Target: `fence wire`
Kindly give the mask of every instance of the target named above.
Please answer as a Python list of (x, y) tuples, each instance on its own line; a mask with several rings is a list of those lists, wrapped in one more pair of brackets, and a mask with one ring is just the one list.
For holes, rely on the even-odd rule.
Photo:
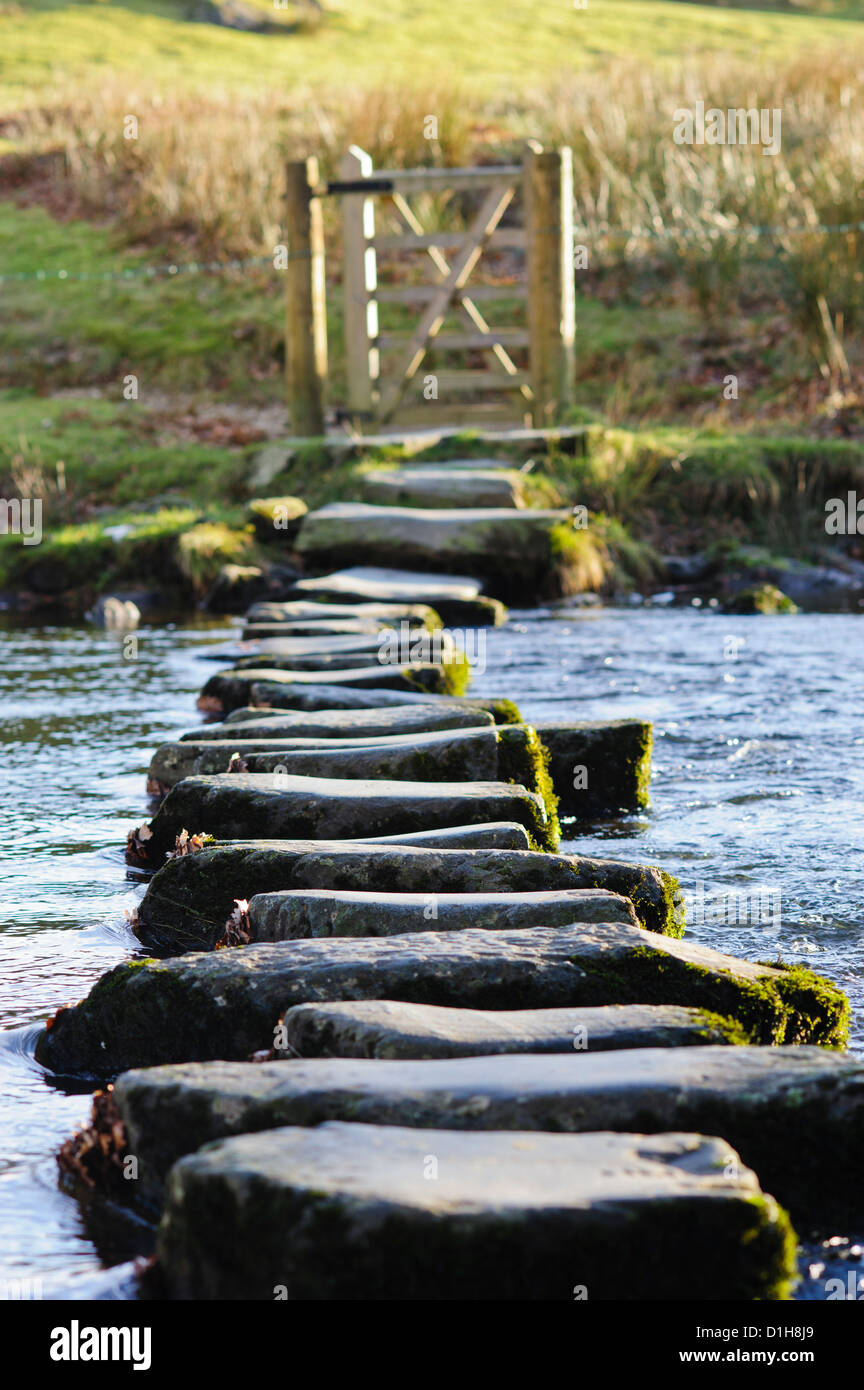
[[(670, 228), (599, 226), (582, 223), (575, 226), (574, 233), (604, 240), (616, 238), (665, 242), (705, 240), (716, 241), (731, 238), (746, 240), (769, 238), (776, 240), (802, 236), (847, 235), (864, 232), (864, 221), (847, 223), (786, 226), (778, 225), (748, 225), (723, 228)], [(265, 268), (277, 269), (272, 255), (214, 262), (198, 261), (91, 271), (41, 268), (18, 271), (0, 271), (0, 283), (71, 281), (116, 282), (198, 275), (211, 275)], [(281, 260), (309, 258), (309, 251), (298, 253), (282, 253)]]

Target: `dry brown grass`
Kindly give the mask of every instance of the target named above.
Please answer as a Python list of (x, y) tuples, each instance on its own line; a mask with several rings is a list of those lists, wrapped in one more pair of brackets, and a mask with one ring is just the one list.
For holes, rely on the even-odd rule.
[[(8, 128), (26, 156), (58, 148), (64, 157), (51, 166), (52, 207), (115, 223), (122, 238), (210, 257), (268, 254), (279, 240), (283, 161), (314, 152), (330, 176), (350, 143), (370, 151), (377, 167), (498, 161), (514, 158), (527, 135), (573, 146), (579, 237), (589, 246), (592, 265), (649, 258), (683, 271), (703, 308), (722, 305), (746, 275), (756, 284), (763, 272), (746, 260), (769, 256), (773, 290), (821, 337), (826, 315), (851, 330), (864, 311), (863, 237), (856, 233), (826, 237), (813, 230), (819, 223), (856, 222), (864, 216), (864, 68), (843, 50), (780, 64), (770, 72), (719, 59), (664, 72), (631, 62), (516, 100), (504, 94), (492, 105), (455, 88), (403, 87), (325, 96), (295, 89), (279, 104), (256, 94), (165, 97), (119, 84), (59, 99), (52, 109), (24, 114)], [(758, 146), (679, 146), (672, 141), (673, 111), (700, 101), (719, 107), (776, 107), (782, 111), (782, 150), (767, 158)], [(459, 219), (464, 209), (455, 202), (426, 208), (432, 226)], [(750, 235), (753, 225), (790, 229), (775, 237)], [(138, 139), (124, 138), (124, 117), (138, 118)], [(427, 116), (438, 117), (438, 139), (425, 138)]]

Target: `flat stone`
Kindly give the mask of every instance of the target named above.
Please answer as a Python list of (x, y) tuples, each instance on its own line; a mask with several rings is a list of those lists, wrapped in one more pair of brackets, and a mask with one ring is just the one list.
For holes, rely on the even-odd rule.
[(562, 817), (586, 820), (595, 816), (635, 812), (646, 809), (650, 804), (650, 785), (653, 730), (651, 723), (635, 720), (619, 720), (610, 722), (544, 723), (536, 727), (541, 740), (550, 753), (549, 769)]
[(255, 895), (248, 906), (249, 934), (251, 942), (270, 942), (322, 937), (376, 937), (427, 931), (456, 931), (472, 928), (487, 930), (509, 930), (534, 927), (569, 926), (577, 922), (622, 922), (637, 925), (632, 903), (625, 897), (594, 889), (571, 889), (557, 892), (499, 893), (391, 893), (338, 890), (295, 890)]
[(152, 758), (148, 776), (148, 789), (160, 794), (189, 776), (227, 773), (232, 760), (239, 756), (249, 774), (274, 774), (280, 769), (290, 774), (315, 777), (418, 782), (513, 782), (543, 795), (550, 824), (555, 814), (542, 760), (541, 746), (534, 731), (524, 726), (486, 727), (350, 738), (271, 738), (244, 736), (220, 740), (184, 741), (161, 745)]
[[(466, 688), (468, 681), (452, 684), (448, 679), (448, 664), (453, 660), (466, 665), (456, 650), (446, 659), (391, 661), (377, 659), (377, 645), (371, 650), (312, 654), (308, 656), (280, 654), (277, 650), (259, 653), (235, 651), (223, 652), (212, 658), (222, 663), (232, 661), (236, 670), (262, 671), (268, 679), (273, 671), (288, 672), (293, 678), (303, 672), (311, 682), (329, 681), (344, 671), (368, 671), (374, 666), (381, 673), (397, 672), (402, 683), (390, 687), (446, 693)], [(361, 683), (374, 687), (377, 681), (371, 678)], [(381, 684), (388, 685), (386, 678)]]
[(199, 697), (199, 708), (205, 712), (235, 709), (256, 698), (256, 690), (259, 686), (265, 697), (259, 703), (272, 703), (271, 687), (314, 687), (311, 699), (321, 701), (327, 696), (314, 694), (323, 684), (337, 697), (332, 703), (315, 704), (310, 708), (339, 709), (338, 697), (342, 689), (364, 689), (368, 691), (396, 691), (404, 695), (420, 695), (426, 701), (430, 695), (449, 694), (449, 667), (417, 662), (408, 666), (359, 666), (344, 670), (286, 670), (281, 667), (235, 667), (231, 670), (219, 671), (206, 682)]
[(157, 1249), (159, 1271), (173, 1299), (409, 1300), (526, 1300), (621, 1299), (622, 1252), (626, 1252), (626, 1295), (632, 1299), (774, 1299), (785, 1296), (795, 1276), (794, 1245), (785, 1216), (723, 1142), (692, 1135), (656, 1136), (420, 1133), (368, 1126), (329, 1124), (313, 1131), (287, 1128), (225, 1141), (183, 1160), (174, 1171)]
[(542, 797), (524, 787), (496, 782), (417, 782), (241, 773), (186, 778), (171, 789), (150, 824), (146, 849), (148, 862), (154, 867), (161, 865), (182, 830), (227, 839), (248, 839), (263, 835), (286, 839), (352, 839), (361, 834), (388, 834), (510, 819), (525, 825), (534, 841), (542, 848), (555, 848), (558, 825), (550, 826)]
[(453, 470), (445, 466), (416, 464), (400, 469), (364, 469), (355, 474), (364, 500), (380, 504), (415, 507), (521, 508), (524, 504), (522, 489), (523, 476), (515, 469), (498, 468), (484, 469), (480, 466)]
[(626, 925), (581, 923), (577, 926), (489, 932), (473, 929), (378, 938), (302, 940), (289, 944), (263, 944), (120, 965), (101, 977), (79, 1005), (61, 1009), (36, 1041), (36, 1060), (56, 1073), (105, 1078), (132, 1067), (220, 1058), (237, 1061), (273, 1044), (279, 1018), (295, 1004), (350, 999), (388, 999), (456, 1007), (496, 1009), (591, 1006), (619, 1003), (675, 1003), (738, 1019), (754, 1041), (843, 1043), (848, 1019), (848, 1002), (839, 990), (810, 974), (756, 964)]
[(286, 634), (254, 642), (254, 651), (247, 651), (247, 644), (242, 648), (248, 655), (263, 658), (270, 656), (291, 657), (291, 658), (335, 655), (376, 654), (381, 646), (381, 628), (373, 632), (299, 637), (293, 637)]
[(431, 694), (450, 694), (450, 667), (429, 663), (412, 663), (401, 667), (380, 664), (352, 667), (347, 669), (309, 670), (270, 668), (235, 668), (216, 673), (205, 683), (198, 701), (198, 707), (207, 710), (226, 710), (248, 704), (256, 686), (261, 685), (266, 693), (265, 703), (271, 700), (270, 686), (330, 686), (371, 691), (395, 691), (427, 698)]
[(424, 603), (403, 602), (399, 603), (355, 602), (338, 604), (312, 601), (295, 600), (283, 602), (260, 602), (253, 605), (247, 613), (247, 623), (289, 623), (346, 620), (354, 622), (373, 621), (382, 626), (406, 622), (411, 626), (432, 628), (438, 625), (438, 615), (432, 607)]
[(460, 470), (471, 472), (479, 470), (483, 472), (516, 472), (523, 475), (527, 470), (510, 460), (491, 457), (479, 458), (452, 458), (436, 460), (434, 465), (421, 461), (404, 463), (404, 470), (409, 472), (426, 470), (432, 467), (450, 473)]
[(457, 826), (439, 830), (417, 832), (412, 834), (371, 837), (344, 842), (350, 844), (404, 845), (430, 848), (465, 849), (530, 850), (530, 839), (524, 826), (515, 822), (497, 822), (470, 826)]
[(712, 1132), (733, 1146), (768, 1190), (799, 1217), (840, 1216), (859, 1221), (864, 1211), (858, 1157), (864, 1136), (864, 1063), (815, 1047), (707, 1046), (543, 1055), (504, 1055), (418, 1061), (320, 1058), (246, 1064), (217, 1062), (131, 1072), (117, 1083), (114, 1096), (127, 1128), (130, 1148), (143, 1164), (153, 1152), (156, 1182), (167, 1173), (171, 1161), (213, 1139), (287, 1124), (311, 1126), (335, 1120), (426, 1129), (579, 1132), (605, 1131), (658, 1133), (677, 1130)]
[(218, 844), (195, 853), (170, 858), (152, 878), (137, 911), (136, 934), (147, 947), (168, 954), (211, 949), (222, 936), (235, 902), (262, 893), (311, 888), (334, 890), (440, 893), (455, 892), (525, 892), (599, 888), (631, 899), (640, 924), (653, 932), (679, 935), (683, 929), (683, 911), (673, 878), (658, 868), (589, 859), (574, 855), (553, 855), (514, 850), (433, 848), (417, 843), (417, 831), (399, 837), (402, 843), (390, 845), (382, 841), (264, 840)]
[(297, 581), (295, 588), (300, 595), (310, 595), (318, 593), (343, 594), (359, 604), (369, 602), (400, 606), (422, 604), (435, 608), (439, 599), (468, 601), (479, 597), (481, 590), (480, 582), (474, 577), (412, 571), (404, 569), (360, 565), (346, 568), (337, 573)]
[[(214, 1138), (287, 1124), (309, 1126), (335, 1120), (426, 1129), (580, 1132), (607, 1131), (658, 1133), (677, 1130), (710, 1131), (730, 1144), (795, 1219), (856, 1222), (864, 1215), (858, 1140), (864, 1141), (864, 1063), (814, 1047), (712, 1046), (634, 1050), (546, 1056), (516, 1055), (421, 1061), (307, 1059), (262, 1063), (272, 1074), (266, 1078), (244, 1063), (153, 1069), (156, 1092), (168, 1092), (164, 1106), (146, 1096), (136, 1104), (122, 1085), (147, 1084), (148, 1072), (137, 1072), (119, 1082), (118, 1107), (127, 1124), (131, 1150), (146, 1161), (149, 1133), (182, 1134), (180, 1153), (187, 1153)], [(228, 1126), (217, 1117), (197, 1128), (194, 1116), (209, 1109), (231, 1111)], [(162, 1157), (157, 1162), (157, 1179), (169, 1171)]]
[(294, 681), (289, 673), (277, 670), (268, 672), (231, 670), (219, 673), (206, 682), (198, 701), (199, 708), (208, 713), (217, 712), (229, 714), (234, 710), (247, 707), (251, 699), (259, 707), (302, 710), (309, 712), (349, 709), (374, 709), (434, 704), (440, 708), (445, 700), (449, 709), (485, 709), (492, 713), (497, 723), (521, 722), (518, 707), (510, 701), (438, 694), (428, 690), (386, 688), (379, 686), (367, 688), (342, 682), (336, 683), (330, 675)]
[(245, 710), (242, 735), (237, 727), (237, 711), (227, 722), (202, 726), (181, 736), (181, 743), (230, 740), (232, 736), (245, 738), (334, 739), (380, 737), (451, 729), (489, 727), (495, 723), (491, 713), (477, 707), (451, 707), (445, 702), (440, 705), (426, 704), (367, 709), (329, 710), (302, 712)]
[(268, 667), (303, 670), (348, 669), (359, 664), (373, 664), (401, 668), (421, 664), (443, 665), (464, 659), (463, 653), (447, 630), (401, 629), (386, 628), (373, 635), (319, 637), (294, 639), (277, 637), (256, 642), (250, 651), (245, 644), (229, 653), (218, 652), (218, 660), (233, 659), (237, 668)]
[[(440, 510), (335, 502), (305, 515), (295, 547), (309, 565), (319, 566), (351, 564), (409, 566), (419, 569), (447, 565), (477, 577), (497, 597), (526, 603), (543, 594), (558, 596), (561, 590), (554, 583), (556, 549), (551, 536), (556, 527), (572, 528), (573, 516), (567, 509), (452, 508)], [(431, 594), (427, 601), (439, 606)]]
[[(286, 637), (294, 638), (305, 637), (366, 635), (377, 633), (383, 630), (385, 625), (374, 619), (346, 619), (257, 622), (246, 622), (240, 635), (244, 642), (271, 638)], [(411, 626), (411, 631), (418, 630), (416, 626)]]
[(478, 580), (463, 576), (453, 576), (370, 566), (354, 566), (317, 578), (298, 580), (292, 590), (299, 598), (316, 595), (325, 601), (350, 599), (360, 605), (381, 600), (393, 603), (432, 604), (436, 612), (445, 623), (466, 627), (501, 625), (506, 619), (506, 609), (501, 601), (481, 594)]
[(731, 1045), (735, 1032), (724, 1019), (714, 1021), (704, 1011), (672, 1005), (613, 1005), (590, 1008), (556, 1008), (503, 1011), (452, 1008), (378, 1000), (296, 1005), (283, 1017), (288, 1056), (412, 1060), (520, 1053), (565, 1053), (659, 1047)]

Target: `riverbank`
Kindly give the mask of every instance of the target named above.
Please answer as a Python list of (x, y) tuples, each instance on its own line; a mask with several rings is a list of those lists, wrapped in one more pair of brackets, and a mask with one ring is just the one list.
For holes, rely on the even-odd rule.
[(851, 534), (827, 534), (828, 501), (864, 493), (864, 447), (858, 441), (676, 429), (626, 430), (591, 424), (564, 432), (559, 440), (493, 441), (477, 430), (428, 446), (421, 435), (375, 446), (286, 442), (281, 414), (229, 407), (194, 407), (184, 416), (168, 406), (55, 398), (35, 401), (15, 393), (6, 396), (0, 455), (5, 497), (41, 497), (42, 544), (23, 544), (20, 535), (0, 535), (0, 601), (7, 611), (79, 618), (100, 595), (122, 592), (154, 615), (186, 606), (241, 612), (254, 598), (285, 598), (294, 580), (312, 568), (294, 549), (300, 517), (267, 528), (268, 508), (254, 507), (255, 499), (271, 498), (269, 509), (293, 497), (313, 511), (407, 460), (432, 464), (447, 451), (479, 459), (494, 451), (518, 470), (523, 504), (584, 508), (587, 514), (568, 580), (570, 591), (619, 599), (671, 595), (662, 601), (727, 603), (738, 592), (771, 584), (804, 609), (857, 611), (864, 588), (864, 543), (853, 527)]

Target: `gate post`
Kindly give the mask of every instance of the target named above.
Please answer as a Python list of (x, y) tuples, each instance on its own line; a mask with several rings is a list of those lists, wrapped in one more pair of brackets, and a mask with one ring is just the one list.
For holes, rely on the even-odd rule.
[[(379, 373), (378, 324), (378, 307), (373, 295), (377, 287), (377, 266), (374, 246), (370, 244), (375, 234), (374, 202), (360, 192), (341, 195), (343, 258), (344, 328), (347, 382), (347, 404), (350, 413), (362, 417), (371, 415)], [(340, 178), (353, 182), (372, 176), (373, 164), (371, 156), (353, 144), (340, 163)]]
[(286, 289), (286, 377), (291, 430), (295, 436), (321, 436), (325, 433), (324, 416), (327, 376), (327, 346), (323, 222), (320, 201), (315, 194), (318, 183), (318, 163), (315, 157), (288, 163), (286, 169), (286, 234), (288, 254)]
[(526, 151), (523, 169), (527, 264), (527, 287), (533, 420), (536, 427), (552, 426), (572, 399), (575, 332), (575, 285), (574, 278), (572, 150), (568, 147), (548, 151), (532, 140)]

